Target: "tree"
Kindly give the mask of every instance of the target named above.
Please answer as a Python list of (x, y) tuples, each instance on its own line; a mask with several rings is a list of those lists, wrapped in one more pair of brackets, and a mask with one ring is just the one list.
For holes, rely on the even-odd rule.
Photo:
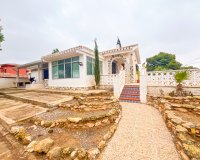
[(147, 71), (162, 70), (177, 70), (181, 68), (182, 64), (180, 62), (176, 61), (176, 56), (173, 54), (166, 53), (164, 52), (160, 52), (160, 53), (152, 57), (146, 59), (147, 63)]
[(94, 66), (95, 79), (96, 85), (99, 85), (100, 81), (100, 70), (99, 59), (99, 55), (98, 46), (96, 40), (96, 38), (94, 42), (95, 42), (94, 54), (95, 52), (95, 68)]
[(59, 52), (59, 49), (55, 48), (57, 49), (53, 49), (52, 54)]
[(182, 71), (180, 72), (176, 72), (176, 75), (175, 73), (174, 77), (178, 84), (176, 88), (177, 95), (180, 95), (178, 96), (183, 95), (183, 88), (181, 83), (185, 80), (187, 80), (189, 76), (188, 72), (186, 71)]
[[(1, 32), (2, 31), (2, 27), (0, 26), (0, 46), (1, 47), (1, 43), (5, 40), (4, 37), (4, 36)], [(2, 49), (1, 48), (0, 49), (1, 51)]]
[(4, 36), (0, 31), (0, 43), (4, 41)]

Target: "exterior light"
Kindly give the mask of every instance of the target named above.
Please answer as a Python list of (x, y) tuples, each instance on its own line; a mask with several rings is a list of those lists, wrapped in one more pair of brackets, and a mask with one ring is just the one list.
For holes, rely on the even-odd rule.
[(82, 66), (83, 66), (83, 63), (82, 62), (78, 62), (79, 65)]

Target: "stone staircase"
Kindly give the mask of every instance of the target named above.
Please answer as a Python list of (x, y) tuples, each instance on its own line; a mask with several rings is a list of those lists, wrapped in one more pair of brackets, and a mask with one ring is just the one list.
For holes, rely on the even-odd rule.
[(119, 100), (125, 102), (140, 103), (140, 88), (139, 84), (132, 84), (134, 85), (130, 84), (132, 85), (124, 85), (124, 87), (120, 95), (120, 96)]

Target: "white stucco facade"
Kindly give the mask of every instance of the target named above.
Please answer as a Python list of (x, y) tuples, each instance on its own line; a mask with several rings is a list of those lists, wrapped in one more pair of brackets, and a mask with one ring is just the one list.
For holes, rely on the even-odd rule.
[[(95, 79), (93, 73), (92, 75), (88, 75), (88, 69), (87, 58), (89, 57), (94, 59), (94, 51), (86, 47), (82, 46), (78, 46), (78, 47), (71, 48), (64, 51), (59, 52), (45, 56), (42, 57), (42, 61), (48, 63), (49, 74), (48, 85), (50, 87), (55, 87), (78, 88), (86, 88), (90, 87), (95, 86)], [(133, 45), (131, 46), (123, 47), (121, 48), (108, 50), (103, 52), (100, 52), (99, 57), (101, 64), (101, 76), (111, 76), (115, 74), (119, 74), (120, 70), (126, 70), (125, 74), (127, 78), (127, 83), (135, 82), (136, 78), (136, 64), (140, 63), (139, 51), (137, 45)], [(65, 74), (63, 77), (59, 77), (59, 76), (55, 78), (53, 72), (55, 72), (53, 68), (53, 62), (57, 62), (58, 67), (59, 66), (58, 62), (64, 60), (64, 68), (62, 72), (66, 73), (66, 69), (65, 64), (66, 59), (69, 59), (73, 57), (79, 57), (79, 61), (77, 62), (70, 62), (73, 63), (78, 63), (79, 65), (79, 77), (75, 78), (71, 77), (67, 79)], [(113, 62), (117, 63), (115, 64), (111, 63)], [(58, 68), (58, 73), (60, 73), (59, 70)]]

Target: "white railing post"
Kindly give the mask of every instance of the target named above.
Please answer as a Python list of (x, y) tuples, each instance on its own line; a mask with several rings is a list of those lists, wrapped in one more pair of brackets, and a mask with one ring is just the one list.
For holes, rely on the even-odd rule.
[(142, 68), (140, 76), (140, 102), (143, 103), (147, 103), (147, 77), (146, 68)]
[(114, 97), (115, 96), (116, 98), (120, 98), (119, 97), (123, 89), (125, 82), (125, 71), (124, 70), (120, 71), (120, 72), (115, 78), (113, 82)]

